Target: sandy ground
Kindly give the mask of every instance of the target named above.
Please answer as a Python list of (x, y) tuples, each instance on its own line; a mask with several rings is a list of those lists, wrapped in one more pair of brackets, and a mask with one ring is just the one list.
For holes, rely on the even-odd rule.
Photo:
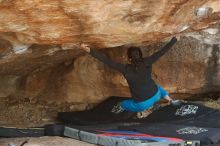
[[(92, 105), (85, 104), (69, 103), (49, 103), (45, 104), (44, 102), (31, 102), (28, 100), (20, 100), (5, 98), (0, 98), (0, 126), (15, 127), (38, 127), (46, 125), (46, 124), (59, 123), (59, 121), (57, 121), (57, 112), (64, 111), (75, 111), (84, 110), (92, 107)], [(22, 142), (28, 141), (22, 146), (93, 146), (95, 145), (76, 140), (68, 138), (58, 137), (48, 137), (44, 136), (46, 137), (32, 138), (0, 138), (0, 146), (21, 146)]]
[(92, 107), (92, 105), (75, 103), (54, 103), (36, 102), (31, 102), (28, 100), (20, 100), (5, 98), (0, 98), (0, 126), (21, 127), (38, 127), (46, 125), (46, 124), (59, 123), (59, 121), (57, 121), (57, 114), (58, 112), (67, 111), (78, 111), (87, 109)]
[(220, 97), (219, 100), (211, 100), (211, 99), (207, 101), (201, 102), (199, 102), (206, 106), (211, 108), (220, 109)]
[(73, 139), (67, 138), (59, 137), (55, 136), (57, 137), (48, 137), (30, 138), (6, 138), (0, 139), (0, 146), (19, 146), (26, 141), (28, 142), (23, 145), (24, 146), (95, 146), (94, 144), (84, 143), (86, 142), (78, 141)]

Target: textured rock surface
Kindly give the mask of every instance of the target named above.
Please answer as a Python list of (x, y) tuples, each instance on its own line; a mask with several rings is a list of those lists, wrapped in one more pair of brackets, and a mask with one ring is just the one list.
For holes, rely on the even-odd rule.
[(105, 1), (93, 0), (89, 1), (75, 0), (37, 0), (33, 1), (25, 0), (0, 0), (0, 30), (2, 37), (8, 38), (13, 44), (14, 50), (21, 52), (27, 50), (28, 46), (32, 44), (57, 44), (86, 42), (99, 47), (109, 47), (127, 44), (148, 42), (159, 40), (169, 35), (178, 33), (184, 30), (190, 31), (203, 29), (219, 20), (220, 3), (219, 0), (163, 0), (165, 1), (157, 0), (111, 0)]
[[(220, 52), (219, 45), (212, 45), (202, 44), (197, 40), (192, 38), (188, 38), (184, 37), (163, 57), (154, 65), (154, 70), (153, 74), (155, 79), (158, 83), (162, 85), (171, 93), (197, 94), (202, 93), (211, 92), (215, 92), (219, 91), (220, 79), (220, 75), (219, 54)], [(121, 74), (116, 72), (107, 66), (105, 66), (101, 63), (88, 56), (84, 56), (77, 59), (74, 63), (74, 67), (80, 70), (74, 70), (65, 75), (63, 79), (65, 83), (65, 87), (66, 93), (68, 93), (67, 97), (72, 97), (67, 100), (86, 101), (94, 101), (109, 96), (113, 95), (122, 96), (129, 96), (129, 91), (127, 87), (127, 83)], [(110, 57), (117, 61), (126, 63), (126, 59), (124, 59), (126, 55), (126, 48), (120, 50), (122, 51), (116, 51), (120, 48), (113, 48), (105, 51)], [(150, 54), (165, 44), (161, 44), (156, 44), (141, 48), (146, 56)]]
[[(113, 95), (118, 96), (130, 96), (127, 83), (121, 74), (112, 69), (88, 55), (84, 55), (79, 57), (72, 62), (65, 62), (56, 66), (37, 69), (21, 79), (17, 81), (18, 87), (16, 91), (12, 92), (16, 96), (28, 98), (35, 103), (38, 100), (45, 100), (48, 102), (65, 102), (65, 101), (77, 103), (91, 103), (98, 102), (106, 97)], [(205, 44), (191, 37), (182, 37), (180, 41), (164, 56), (153, 66), (153, 75), (156, 81), (167, 89), (170, 93), (193, 94), (197, 94), (211, 92), (218, 92), (220, 85), (220, 72), (219, 57), (220, 49), (218, 44)], [(104, 53), (116, 61), (125, 63), (127, 62), (126, 55), (126, 47), (122, 48), (116, 48), (106, 49), (101, 53)], [(159, 49), (165, 44), (163, 43), (157, 43), (142, 48), (145, 57)]]
[[(83, 0), (36, 0), (32, 1), (26, 0), (0, 0), (0, 97), (28, 98), (32, 102), (36, 102), (39, 100), (66, 102), (64, 101), (79, 103), (84, 102), (97, 102), (110, 95), (129, 96), (129, 91), (126, 82), (121, 75), (82, 52), (77, 46), (81, 43), (87, 43), (95, 48), (107, 48), (102, 51), (117, 61), (126, 63), (126, 47), (133, 45), (141, 46), (146, 56), (164, 45), (160, 41), (172, 35), (181, 34), (186, 36), (168, 53), (154, 66), (154, 75), (156, 80), (172, 93), (178, 93), (191, 94), (217, 91), (220, 84), (219, 65), (219, 53), (220, 27), (219, 23), (220, 17), (220, 0), (162, 0), (110, 0), (106, 1), (98, 0), (93, 0), (89, 1)], [(146, 46), (151, 43), (157, 43), (153, 45)], [(106, 49), (110, 47), (115, 47), (111, 49)]]
[(219, 56), (220, 50), (218, 44), (212, 45), (203, 44), (200, 42), (192, 38), (183, 38), (183, 40), (179, 42), (165, 57), (161, 58), (161, 60), (155, 64), (154, 70), (155, 76), (158, 82), (165, 86), (172, 93), (183, 93), (196, 94), (210, 92), (214, 92), (219, 91), (220, 79), (219, 71), (220, 73)]

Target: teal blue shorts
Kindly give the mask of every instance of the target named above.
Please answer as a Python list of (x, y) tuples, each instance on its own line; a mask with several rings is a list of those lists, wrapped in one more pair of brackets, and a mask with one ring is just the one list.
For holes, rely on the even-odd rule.
[(167, 96), (168, 96), (168, 94), (166, 90), (160, 86), (158, 84), (158, 90), (156, 94), (152, 97), (144, 101), (140, 102), (135, 101), (134, 99), (130, 99), (122, 101), (121, 103), (121, 107), (126, 110), (129, 111), (135, 112), (139, 112), (149, 109), (151, 107), (157, 102)]

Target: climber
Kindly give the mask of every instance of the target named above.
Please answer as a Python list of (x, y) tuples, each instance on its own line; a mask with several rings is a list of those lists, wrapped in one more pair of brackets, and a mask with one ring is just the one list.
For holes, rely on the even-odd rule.
[(165, 45), (162, 49), (152, 55), (148, 57), (142, 57), (142, 53), (139, 47), (132, 47), (128, 48), (127, 55), (130, 63), (128, 64), (124, 64), (118, 63), (105, 56), (105, 55), (93, 49), (91, 49), (85, 44), (81, 44), (80, 48), (84, 50), (94, 57), (118, 71), (123, 74), (128, 83), (132, 97), (133, 98), (129, 99), (123, 101), (114, 107), (112, 111), (113, 112), (117, 114), (123, 112), (124, 110), (128, 111), (137, 112), (141, 112), (147, 110), (153, 106), (154, 104), (162, 99), (165, 99), (169, 101), (169, 103), (178, 104), (179, 100), (173, 100), (165, 90), (153, 80), (151, 76), (152, 68), (153, 63), (154, 63), (163, 55), (177, 42), (177, 38), (173, 37), (170, 42)]

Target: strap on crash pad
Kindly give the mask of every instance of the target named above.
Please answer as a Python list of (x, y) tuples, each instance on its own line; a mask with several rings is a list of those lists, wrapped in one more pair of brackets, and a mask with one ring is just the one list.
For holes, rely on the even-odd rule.
[(38, 128), (33, 127), (25, 128), (9, 127), (0, 127), (0, 137), (33, 137), (50, 136), (64, 136), (64, 125), (59, 125), (55, 124), (53, 125), (47, 125), (44, 127), (36, 127)]

